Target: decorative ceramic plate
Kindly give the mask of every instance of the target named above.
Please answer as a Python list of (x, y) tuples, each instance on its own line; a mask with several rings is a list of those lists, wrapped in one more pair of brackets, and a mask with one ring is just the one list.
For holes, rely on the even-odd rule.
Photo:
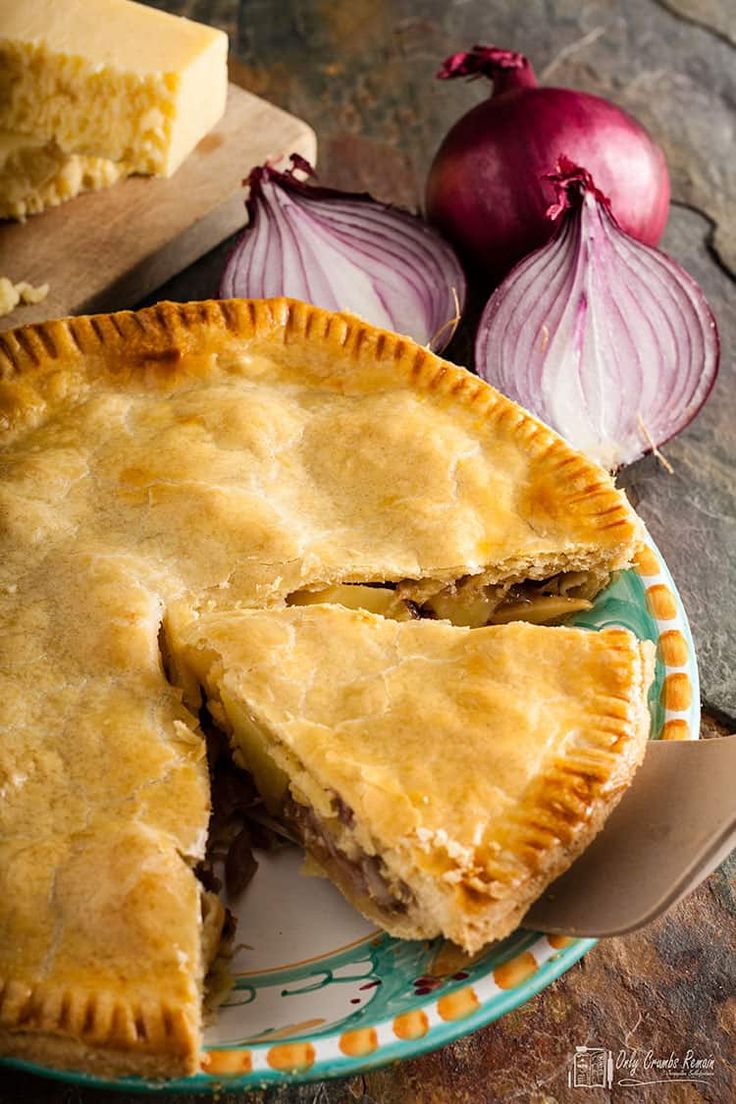
[[(51, 1071), (26, 1062), (12, 1060), (9, 1064), (76, 1083), (132, 1090), (206, 1092), (349, 1075), (395, 1060), (409, 1058), (441, 1046), (492, 1021), (534, 996), (579, 960), (595, 941), (541, 935), (521, 929), (470, 959), (450, 942), (401, 942), (376, 931), (353, 910), (327, 881), (300, 875), (301, 855), (295, 848), (259, 856), (259, 871), (238, 904), (240, 945), (231, 964), (237, 983), (215, 1024), (207, 1030), (202, 1072), (193, 1077), (162, 1083), (126, 1078), (111, 1083), (85, 1074)], [(636, 569), (620, 574), (575, 623), (593, 630), (616, 624), (657, 643), (656, 676), (649, 698), (653, 738), (679, 739), (697, 738), (699, 727), (699, 685), (692, 639), (681, 601), (660, 554), (652, 544), (641, 552)]]

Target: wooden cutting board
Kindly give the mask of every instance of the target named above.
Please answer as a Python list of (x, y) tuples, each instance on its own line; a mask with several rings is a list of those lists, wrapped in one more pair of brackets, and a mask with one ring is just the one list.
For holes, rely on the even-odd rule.
[(40, 304), (22, 306), (0, 320), (0, 331), (31, 322), (65, 315), (129, 308), (246, 223), (242, 181), (254, 165), (296, 152), (315, 163), (317, 138), (307, 123), (230, 83), (226, 113), (217, 127), (207, 135), (170, 179), (132, 177), (108, 189), (78, 197), (64, 205), (28, 219), (24, 224), (0, 222), (0, 276), (51, 286), (48, 297)]

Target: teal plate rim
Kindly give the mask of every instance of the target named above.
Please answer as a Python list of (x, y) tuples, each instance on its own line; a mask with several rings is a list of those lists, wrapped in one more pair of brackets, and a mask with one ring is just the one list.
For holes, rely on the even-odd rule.
[[(531, 999), (573, 966), (598, 941), (591, 939), (573, 939), (562, 945), (537, 933), (520, 930), (505, 943), (511, 944), (512, 959), (502, 959), (500, 965), (524, 963), (517, 980), (496, 984), (496, 966), (489, 964), (485, 953), (456, 984), (450, 983), (396, 1015), (371, 1020), (369, 1004), (333, 1030), (298, 1034), (284, 1038), (205, 1047), (205, 1060), (212, 1068), (187, 1077), (164, 1081), (132, 1077), (108, 1079), (84, 1072), (54, 1069), (21, 1059), (0, 1058), (0, 1064), (66, 1083), (112, 1091), (203, 1094), (239, 1092), (281, 1084), (305, 1083), (355, 1075), (398, 1061), (418, 1057), (446, 1045), (489, 1024)], [(699, 678), (691, 632), (681, 598), (662, 557), (650, 537), (634, 568), (620, 574), (597, 599), (593, 609), (572, 622), (594, 630), (609, 624), (625, 624), (641, 637), (657, 642), (657, 669), (649, 701), (652, 720), (652, 738), (698, 738), (700, 716)], [(383, 935), (369, 941), (372, 945), (391, 946), (400, 942)], [(671, 646), (675, 636), (683, 643), (684, 656)], [(632, 625), (631, 610), (638, 610), (639, 619)]]
[(594, 939), (578, 939), (564, 949), (550, 956), (527, 983), (512, 990), (490, 1010), (482, 1006), (466, 1018), (442, 1025), (411, 1044), (396, 1042), (365, 1056), (339, 1058), (322, 1067), (316, 1064), (304, 1071), (288, 1072), (261, 1070), (238, 1076), (219, 1076), (200, 1074), (174, 1080), (157, 1082), (136, 1078), (103, 1079), (87, 1073), (53, 1069), (20, 1059), (8, 1058), (0, 1059), (2, 1065), (39, 1075), (44, 1078), (96, 1089), (148, 1093), (224, 1094), (234, 1092), (253, 1091), (279, 1084), (302, 1084), (353, 1076), (397, 1062), (419, 1057), (436, 1050), (488, 1025), (528, 1001), (556, 980), (577, 962), (598, 942)]

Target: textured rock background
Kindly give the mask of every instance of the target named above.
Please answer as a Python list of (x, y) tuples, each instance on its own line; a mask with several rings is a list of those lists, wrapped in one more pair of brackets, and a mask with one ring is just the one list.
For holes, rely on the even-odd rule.
[[(329, 184), (372, 191), (378, 197), (414, 207), (421, 205), (426, 169), (445, 130), (485, 93), (483, 84), (440, 84), (431, 78), (444, 55), (477, 42), (494, 42), (529, 54), (542, 80), (608, 96), (640, 118), (665, 146), (673, 181), (673, 207), (664, 245), (704, 287), (719, 321), (724, 349), (720, 380), (703, 414), (665, 451), (675, 470), (671, 476), (649, 458), (627, 473), (625, 480), (675, 576), (688, 610), (699, 651), (703, 693), (712, 712), (736, 718), (735, 484), (736, 398), (734, 367), (736, 242), (734, 133), (736, 6), (731, 0), (395, 0), (158, 0), (157, 6), (219, 25), (231, 35), (234, 80), (312, 122), (320, 139), (320, 177)], [(728, 1104), (735, 1099), (736, 982), (733, 951), (736, 933), (732, 861), (668, 916), (639, 933), (599, 944), (577, 966), (533, 1001), (480, 1032), (429, 1056), (346, 1081), (280, 1089), (243, 1098), (258, 1104), (575, 1104), (631, 1101), (640, 1104)], [(567, 1087), (567, 1071), (576, 1043), (666, 1055), (688, 1050), (715, 1057), (715, 1076), (708, 1085), (651, 1086), (643, 1089), (581, 1090)], [(3, 1070), (0, 1076), (0, 1104), (24, 1100), (54, 1104), (132, 1104), (136, 1097), (89, 1091)], [(229, 245), (225, 244), (156, 295), (192, 300), (215, 292)], [(467, 330), (454, 341), (451, 354), (461, 362), (470, 342)], [(704, 736), (726, 731), (707, 719)], [(201, 1098), (178, 1096), (166, 1100), (182, 1104)]]

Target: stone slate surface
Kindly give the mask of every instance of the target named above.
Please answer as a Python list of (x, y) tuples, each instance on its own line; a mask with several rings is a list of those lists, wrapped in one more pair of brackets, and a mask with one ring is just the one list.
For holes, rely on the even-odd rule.
[[(219, 25), (231, 35), (234, 77), (255, 92), (304, 117), (319, 131), (321, 179), (414, 207), (421, 205), (425, 171), (444, 131), (484, 93), (482, 83), (439, 85), (431, 76), (444, 55), (478, 42), (495, 42), (530, 54), (542, 79), (608, 96), (625, 106), (651, 128), (665, 146), (672, 173), (674, 202), (664, 245), (702, 284), (719, 320), (724, 350), (721, 377), (707, 407), (691, 427), (664, 450), (675, 470), (671, 476), (651, 457), (632, 467), (625, 480), (675, 576), (690, 616), (699, 651), (704, 695), (712, 709), (736, 718), (734, 663), (736, 627), (734, 466), (736, 411), (734, 368), (736, 238), (733, 121), (736, 14), (732, 0), (473, 0), (155, 0), (157, 6)], [(553, 986), (502, 1020), (430, 1056), (347, 1080), (217, 1099), (265, 1104), (579, 1104), (636, 1100), (637, 1104), (727, 1104), (736, 1099), (733, 947), (736, 927), (733, 858), (689, 899), (639, 933), (601, 943)], [(580, 1090), (567, 1086), (567, 1073), (576, 1043), (667, 1056), (671, 1052), (714, 1056), (715, 1076), (706, 1084), (651, 1085), (631, 1090)], [(6, 1070), (0, 1073), (0, 1104), (134, 1104), (138, 1096), (81, 1089)], [(215, 294), (228, 248), (226, 243), (162, 290), (158, 297), (193, 299)], [(452, 356), (467, 364), (468, 330), (453, 342)], [(722, 735), (728, 730), (706, 719), (702, 735)], [(194, 1104), (198, 1096), (166, 1096), (174, 1104)]]

